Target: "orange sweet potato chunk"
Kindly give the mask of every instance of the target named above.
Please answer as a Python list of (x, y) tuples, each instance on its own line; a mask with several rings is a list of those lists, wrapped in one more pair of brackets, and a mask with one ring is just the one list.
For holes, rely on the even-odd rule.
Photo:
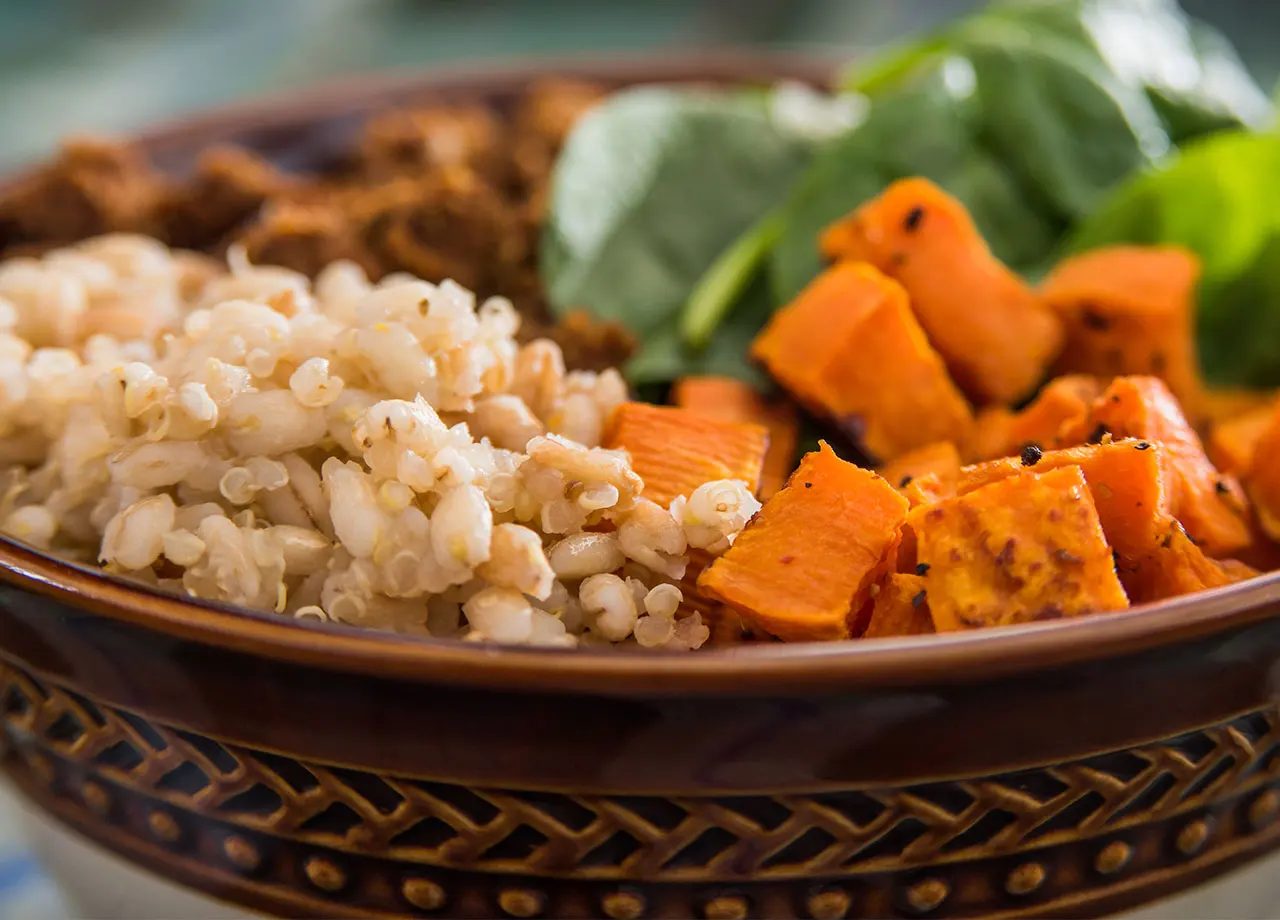
[(951, 499), (911, 511), (911, 523), (916, 533), (919, 563), (926, 566), (927, 598), (936, 630), (946, 631), (1049, 620), (1128, 608), (1128, 599), (1118, 577), (1085, 479), (1079, 467), (1065, 467), (1039, 475), (1026, 471)]
[(957, 487), (958, 493), (963, 495), (1028, 471), (1039, 473), (1073, 467), (1081, 470), (1092, 497), (1106, 539), (1119, 556), (1122, 564), (1132, 566), (1150, 554), (1167, 532), (1170, 504), (1159, 446), (1131, 439), (1053, 451), (1044, 451), (1031, 468), (1016, 456), (963, 468)]
[(1212, 425), (1206, 445), (1209, 458), (1221, 472), (1241, 476), (1248, 474), (1258, 445), (1271, 423), (1275, 410), (1274, 401)]
[(1231, 420), (1241, 416), (1273, 407), (1280, 399), (1280, 392), (1274, 389), (1262, 390), (1247, 388), (1223, 387), (1208, 387), (1198, 402), (1196, 423), (1211, 425)]
[(962, 204), (926, 179), (914, 178), (894, 182), (877, 197), (827, 229), (821, 236), (821, 250), (829, 259), (868, 261), (903, 284), (918, 320), (963, 391), (979, 403), (1013, 403), (1028, 395), (1041, 382), (1063, 343), (1062, 321), (1021, 278), (994, 257)]
[(904, 495), (914, 481), (933, 476), (930, 482), (930, 491), (940, 490), (945, 493), (953, 494), (960, 475), (961, 463), (959, 451), (953, 442), (938, 442), (913, 450), (880, 467), (879, 474)]
[(1280, 404), (1272, 410), (1269, 423), (1257, 443), (1246, 478), (1249, 492), (1260, 526), (1271, 539), (1280, 541)]
[(808, 285), (793, 302), (776, 313), (752, 345), (752, 354), (787, 391), (816, 413), (832, 419), (856, 436), (866, 451), (883, 462), (932, 441), (964, 441), (972, 423), (972, 411), (913, 316), (902, 287), (867, 264), (849, 263), (832, 267)]
[(1134, 374), (1159, 376), (1185, 406), (1199, 400), (1202, 390), (1196, 353), (1194, 325), (1197, 283), (1201, 266), (1197, 255), (1181, 247), (1121, 245), (1092, 250), (1063, 260), (1046, 278), (1040, 288), (1041, 295), (1066, 323), (1066, 345), (1056, 364), (1060, 372), (1090, 374), (1105, 377)]
[(1016, 454), (1026, 445), (1033, 444), (1047, 449), (1060, 446), (1059, 439), (1064, 427), (1069, 430), (1083, 424), (1094, 401), (1103, 390), (1103, 384), (1098, 378), (1087, 375), (1067, 375), (1056, 378), (1046, 385), (1034, 401), (1021, 411), (1015, 413), (1001, 407), (992, 407), (979, 414), (975, 427), (975, 435), (971, 443), (971, 452), (975, 459), (984, 460)]
[[(948, 477), (945, 482), (937, 473), (925, 473), (914, 477), (904, 486), (899, 485), (903, 480), (886, 480), (907, 498), (909, 507), (913, 509), (923, 505), (931, 504), (954, 496), (957, 490), (958, 470), (957, 475)], [(915, 534), (909, 524), (903, 524), (902, 537), (897, 554), (898, 572), (913, 572), (917, 566)]]
[(861, 638), (899, 637), (926, 634), (935, 632), (928, 606), (924, 577), (914, 574), (890, 573), (880, 587), (872, 602), (869, 622)]
[(768, 430), (759, 425), (719, 421), (682, 409), (630, 402), (618, 407), (611, 416), (605, 447), (626, 450), (631, 458), (633, 468), (644, 482), (644, 496), (665, 507), (677, 496), (687, 496), (699, 486), (709, 481), (723, 479), (743, 480), (753, 490), (757, 489), (768, 444)]
[(1133, 603), (1153, 602), (1230, 584), (1256, 576), (1259, 572), (1234, 559), (1220, 560), (1211, 559), (1191, 540), (1178, 522), (1170, 517), (1167, 521), (1165, 534), (1152, 551), (1135, 565), (1120, 567), (1120, 576)]
[(715, 561), (698, 579), (699, 591), (736, 609), (748, 624), (787, 641), (846, 639), (852, 635), (857, 616), (868, 600), (871, 586), (894, 566), (901, 528), (907, 512), (907, 501), (878, 475), (842, 460), (824, 442), (818, 451), (807, 454), (785, 488), (772, 497), (724, 555)]
[(1156, 377), (1130, 376), (1116, 378), (1094, 404), (1090, 422), (1097, 431), (1106, 431), (1116, 438), (1136, 438), (1159, 444), (1172, 503), (1172, 511), (1194, 541), (1213, 557), (1231, 556), (1250, 544), (1251, 539), (1247, 501), (1238, 482), (1234, 477), (1220, 473), (1206, 455), (1201, 442), (1166, 385)]
[(742, 422), (762, 425), (769, 431), (769, 442), (761, 473), (758, 496), (765, 500), (782, 488), (795, 465), (799, 428), (799, 420), (794, 406), (786, 400), (767, 400), (752, 386), (733, 378), (717, 376), (697, 376), (680, 379), (673, 387), (671, 397), (676, 406), (706, 417), (729, 422)]

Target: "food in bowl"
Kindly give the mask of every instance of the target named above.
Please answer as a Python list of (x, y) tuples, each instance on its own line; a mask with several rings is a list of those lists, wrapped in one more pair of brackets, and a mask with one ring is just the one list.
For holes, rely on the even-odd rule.
[(293, 616), (435, 635), (552, 645), (634, 638), (642, 645), (697, 648), (709, 633), (698, 612), (676, 619), (688, 549), (716, 549), (734, 537), (760, 506), (744, 482), (718, 475), (712, 464), (669, 510), (648, 500), (626, 454), (600, 446), (608, 417), (626, 411), (627, 389), (617, 372), (565, 371), (559, 347), (545, 339), (517, 346), (518, 315), (508, 300), (490, 298), (478, 306), (465, 288), (390, 274), (375, 286), (349, 261), (330, 264), (312, 284), (292, 270), (252, 266), (233, 248), (229, 272), (184, 257), (145, 237), (110, 236), (0, 265), (0, 288), (6, 295), (3, 530), (10, 535), (164, 588)]
[(106, 233), (145, 233), (177, 248), (222, 256), (230, 245), (241, 244), (252, 263), (283, 266), (313, 277), (339, 258), (355, 262), (374, 280), (398, 270), (429, 278), (450, 278), (483, 298), (501, 294), (522, 312), (522, 341), (550, 335), (574, 368), (603, 369), (623, 362), (635, 343), (622, 324), (595, 321), (579, 310), (559, 320), (550, 314), (537, 276), (537, 244), (552, 166), (567, 133), (581, 113), (606, 94), (603, 87), (581, 80), (543, 79), (524, 92), (507, 118), (477, 104), (393, 108), (371, 117), (346, 154), (314, 171), (286, 170), (244, 146), (220, 145), (204, 150), (188, 176), (176, 178), (159, 171), (135, 145), (88, 138), (67, 141), (59, 157), (0, 196), (0, 255), (30, 255)]
[[(298, 617), (478, 641), (687, 649), (748, 639), (802, 641), (904, 636), (1102, 614), (1240, 581), (1276, 567), (1280, 492), (1267, 461), (1280, 433), (1273, 392), (1204, 382), (1200, 356), (1222, 346), (1196, 317), (1225, 271), (1200, 247), (1121, 221), (1133, 191), (1099, 207), (1104, 193), (1153, 159), (1135, 113), (1143, 97), (1169, 145), (1262, 143), (1240, 98), (1189, 97), (1156, 111), (1157, 86), (1128, 74), (1128, 108), (1099, 110), (1091, 129), (1122, 134), (1117, 162), (1096, 163), (1078, 149), (1040, 158), (1036, 124), (1021, 124), (992, 149), (955, 147), (1000, 127), (966, 101), (1000, 86), (998, 46), (1019, 9), (1027, 35), (1064, 27), (1032, 17), (1056, 4), (1000, 5), (948, 35), (952, 53), (853, 83), (863, 104), (792, 87), (738, 93), (681, 87), (572, 91), (538, 157), (507, 159), (493, 115), (477, 109), (386, 114), (369, 128), (354, 167), (315, 181), (283, 178), (245, 152), (211, 154), (193, 192), (169, 193), (144, 172), (80, 198), (119, 205), (97, 215), (226, 255), (229, 269), (141, 236), (104, 236), (49, 249), (64, 234), (24, 215), (78, 174), (66, 162), (17, 187), (1, 208), (21, 245), (41, 251), (0, 265), (0, 296), (11, 302), (6, 368), (11, 398), (1, 528), (11, 535), (160, 587)], [(1096, 65), (1017, 44), (1016, 51), (1097, 102)], [(621, 322), (635, 332), (640, 351), (617, 371), (599, 360), (628, 352), (603, 345)], [(240, 210), (219, 232), (182, 230), (171, 214), (202, 220), (235, 199)], [(914, 150), (913, 111), (954, 133)], [(470, 291), (516, 277), (522, 306)], [(476, 236), (461, 228), (486, 215), (525, 234)], [(588, 330), (598, 346), (570, 356), (558, 342), (568, 329)], [(215, 173), (252, 196), (203, 187)], [(1269, 380), (1270, 366), (1258, 358), (1246, 383)], [(1142, 174), (1134, 187), (1146, 197), (1162, 173)], [(1097, 36), (1086, 36), (1100, 64), (1114, 66)], [(138, 187), (145, 208), (111, 198)], [(542, 234), (536, 277), (529, 231)]]

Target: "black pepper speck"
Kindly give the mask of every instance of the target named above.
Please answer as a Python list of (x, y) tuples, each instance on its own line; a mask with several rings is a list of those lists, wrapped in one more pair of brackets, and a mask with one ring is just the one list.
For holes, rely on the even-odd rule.
[(1106, 331), (1111, 328), (1112, 323), (1110, 319), (1091, 307), (1085, 307), (1082, 312), (1081, 319), (1084, 326), (1089, 329), (1096, 331)]
[(930, 564), (924, 563), (918, 563), (914, 572), (919, 576), (925, 576), (931, 567)]
[(1033, 466), (1039, 462), (1043, 456), (1043, 451), (1037, 444), (1031, 443), (1024, 446), (1020, 454), (1020, 458), (1022, 465), (1028, 467)]
[(1152, 445), (1146, 441), (1141, 441), (1136, 445), (1136, 449), (1140, 451), (1151, 449)]
[(913, 477), (909, 475), (904, 475), (900, 480), (898, 486), (900, 488), (904, 488), (912, 482)]
[(925, 602), (927, 594), (926, 590), (922, 590), (913, 597), (911, 602), (913, 607), (917, 609)]
[(919, 206), (915, 206), (906, 214), (903, 224), (905, 230), (909, 233), (913, 233), (918, 229), (922, 222), (925, 215), (923, 207)]

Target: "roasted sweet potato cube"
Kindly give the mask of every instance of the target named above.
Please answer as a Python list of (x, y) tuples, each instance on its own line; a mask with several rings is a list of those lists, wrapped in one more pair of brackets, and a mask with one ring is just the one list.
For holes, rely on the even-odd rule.
[(1034, 444), (1046, 450), (1061, 446), (1060, 437), (1063, 429), (1082, 426), (1094, 401), (1104, 388), (1100, 380), (1089, 375), (1069, 375), (1056, 378), (1046, 385), (1033, 402), (1017, 413), (1000, 407), (992, 407), (979, 413), (970, 447), (971, 455), (978, 461), (1018, 454), (1025, 445)]
[(781, 639), (795, 641), (850, 638), (857, 616), (867, 602), (871, 586), (892, 568), (908, 503), (882, 477), (842, 460), (823, 442), (819, 450), (806, 455), (784, 489), (771, 498), (725, 554), (718, 559), (698, 578), (699, 591), (736, 609), (747, 623)]
[(913, 481), (930, 476), (935, 477), (938, 487), (953, 493), (960, 476), (961, 465), (959, 452), (953, 442), (937, 442), (914, 450), (900, 456), (879, 469), (880, 474), (893, 486), (904, 494)]
[(1133, 566), (1146, 557), (1165, 535), (1170, 514), (1170, 503), (1161, 456), (1162, 448), (1149, 442), (1127, 439), (1040, 453), (1031, 467), (1018, 457), (992, 461), (963, 468), (957, 487), (958, 493), (963, 495), (1028, 471), (1043, 473), (1067, 467), (1078, 467), (1085, 478), (1107, 541), (1126, 565)]
[[(898, 491), (906, 497), (910, 508), (934, 503), (956, 495), (957, 477), (953, 476), (944, 481), (938, 473), (924, 473), (913, 478), (904, 486), (898, 487)], [(914, 533), (909, 524), (903, 524), (902, 539), (897, 552), (898, 572), (913, 572), (916, 566), (916, 542)], [(903, 480), (900, 477), (896, 482), (900, 484)]]
[(671, 399), (677, 407), (720, 421), (761, 424), (768, 429), (769, 443), (761, 474), (758, 496), (765, 500), (781, 489), (795, 466), (799, 429), (798, 414), (793, 404), (783, 399), (767, 400), (752, 386), (734, 378), (715, 376), (697, 376), (680, 379), (672, 388)]
[(1224, 387), (1209, 387), (1203, 393), (1196, 406), (1197, 412), (1193, 422), (1199, 427), (1203, 425), (1208, 426), (1232, 420), (1255, 411), (1263, 411), (1276, 405), (1280, 400), (1280, 390), (1273, 389), (1261, 390), (1250, 388)]
[(1213, 557), (1234, 555), (1249, 545), (1251, 539), (1247, 501), (1238, 481), (1232, 476), (1219, 472), (1206, 455), (1201, 442), (1166, 385), (1158, 378), (1146, 376), (1117, 377), (1094, 403), (1089, 423), (1096, 432), (1107, 432), (1116, 438), (1136, 438), (1163, 446), (1161, 456), (1172, 501), (1171, 510), (1193, 540)]
[(1271, 423), (1276, 405), (1274, 399), (1271, 403), (1255, 407), (1241, 414), (1212, 425), (1206, 446), (1208, 455), (1220, 472), (1240, 476), (1247, 475), (1251, 468), (1257, 447)]
[(1246, 479), (1257, 517), (1262, 528), (1271, 539), (1280, 541), (1280, 404), (1272, 410), (1270, 421), (1257, 443)]
[(867, 261), (896, 279), (907, 289), (914, 314), (964, 392), (979, 403), (1015, 403), (1035, 389), (1060, 351), (1063, 340), (1062, 322), (1034, 291), (991, 253), (963, 204), (927, 180), (913, 177), (896, 182), (822, 233), (821, 248), (828, 259)]
[(872, 601), (869, 622), (861, 638), (876, 638), (910, 636), (935, 632), (928, 606), (924, 578), (915, 574), (891, 573), (885, 579)]
[(784, 388), (815, 413), (834, 420), (858, 440), (867, 453), (884, 462), (912, 449), (936, 441), (963, 442), (972, 424), (972, 412), (912, 314), (902, 287), (867, 264), (848, 263), (830, 268), (803, 290), (793, 302), (776, 313), (752, 345), (752, 354)]
[(1197, 282), (1200, 274), (1200, 259), (1193, 253), (1180, 247), (1123, 245), (1095, 249), (1066, 259), (1055, 267), (1039, 288), (1042, 296), (1064, 321), (1067, 341), (1056, 365), (1061, 373), (1078, 373), (1109, 377), (1124, 375), (1154, 375), (1163, 379), (1178, 399), (1188, 406), (1198, 400), (1202, 391), (1196, 354), (1194, 325)]
[(683, 409), (630, 402), (619, 406), (611, 416), (605, 447), (627, 450), (634, 470), (644, 482), (643, 496), (665, 507), (677, 496), (687, 496), (699, 486), (709, 481), (724, 479), (742, 480), (753, 490), (757, 489), (768, 444), (768, 431), (760, 425), (719, 421)]
[(1082, 472), (1078, 467), (1065, 467), (1039, 475), (1026, 471), (945, 501), (912, 510), (911, 523), (917, 537), (919, 563), (928, 567), (925, 581), (931, 615), (938, 631), (1033, 622), (1125, 609), (1129, 602), (1115, 571), (1113, 560)]
[(1217, 560), (1209, 558), (1190, 538), (1178, 522), (1170, 517), (1165, 520), (1165, 534), (1149, 554), (1132, 566), (1120, 565), (1120, 576), (1132, 603), (1153, 602), (1246, 580), (1259, 573), (1238, 560)]
[(910, 507), (915, 507), (922, 504), (928, 504), (956, 495), (957, 480), (953, 478), (944, 481), (938, 473), (928, 473), (916, 477), (899, 490), (908, 500)]

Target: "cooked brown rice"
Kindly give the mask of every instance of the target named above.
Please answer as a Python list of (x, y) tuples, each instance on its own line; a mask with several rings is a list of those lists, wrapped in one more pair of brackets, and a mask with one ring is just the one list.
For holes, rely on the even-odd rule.
[(518, 316), (508, 301), (494, 297), (477, 306), (473, 294), (450, 281), (437, 285), (399, 274), (372, 285), (353, 263), (333, 262), (312, 282), (290, 270), (252, 265), (235, 249), (226, 268), (139, 236), (111, 235), (33, 257), (0, 262), (0, 531), (26, 542), (163, 588), (310, 620), (331, 621), (404, 633), (549, 646), (634, 642), (646, 647), (697, 649), (709, 634), (698, 613), (683, 614), (680, 588), (691, 547), (722, 552), (760, 506), (742, 482), (710, 482), (665, 509), (648, 500), (626, 454), (599, 447), (606, 418), (628, 395), (618, 372), (567, 372), (558, 346), (544, 339), (517, 346)]

